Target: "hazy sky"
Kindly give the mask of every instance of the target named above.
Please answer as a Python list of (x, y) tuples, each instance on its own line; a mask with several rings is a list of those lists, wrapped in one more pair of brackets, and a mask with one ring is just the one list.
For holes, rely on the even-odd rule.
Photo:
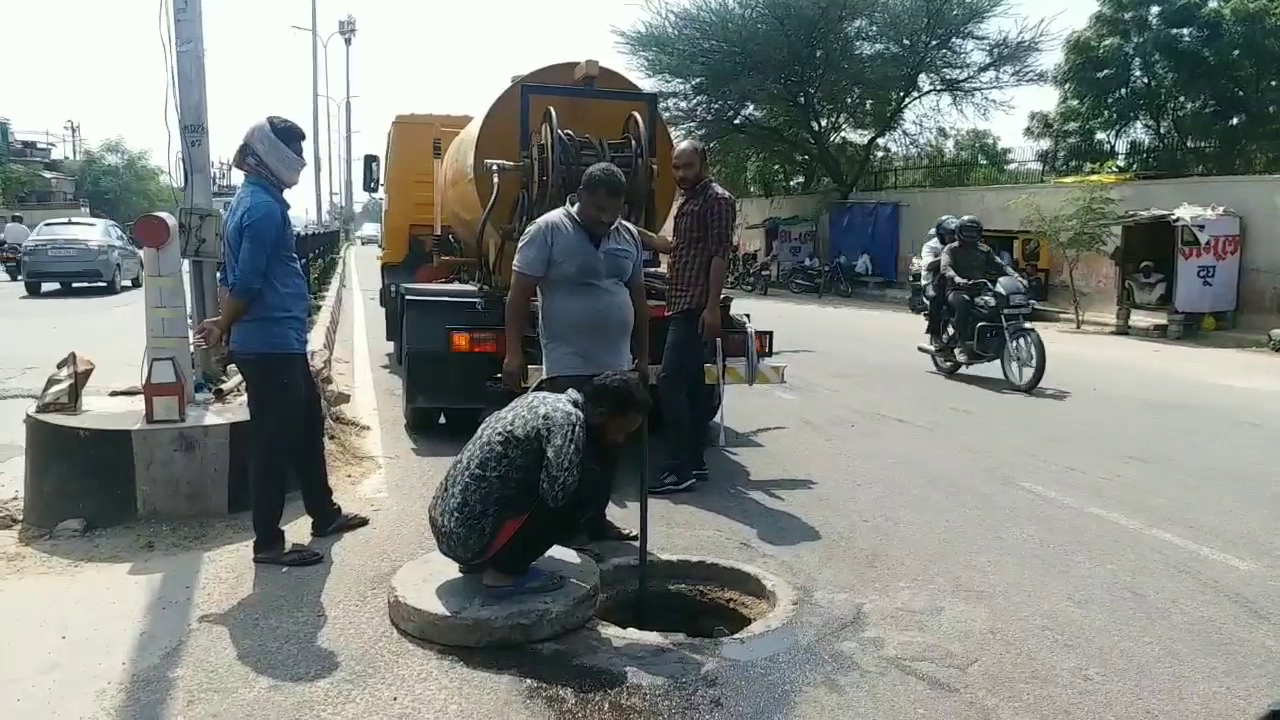
[[(411, 112), (480, 115), (511, 76), (551, 63), (591, 58), (621, 70), (627, 65), (615, 48), (611, 27), (627, 25), (641, 12), (639, 2), (600, 0), (586, 4), (565, 1), (473, 0), (413, 3), (406, 0), (318, 0), (319, 27), (327, 37), (348, 12), (355, 13), (358, 31), (352, 48), (353, 154), (384, 153), (387, 130), (394, 115)], [(60, 0), (54, 3), (10, 0), (4, 9), (6, 86), (0, 97), (0, 116), (8, 117), (22, 138), (33, 139), (29, 131), (48, 131), (60, 136), (68, 119), (79, 121), (84, 139), (91, 144), (116, 135), (149, 151), (160, 164), (174, 164), (179, 142), (166, 131), (165, 90), (166, 64), (159, 23), (171, 30), (171, 18), (161, 16), (161, 0)], [(305, 0), (205, 0), (204, 10), (210, 134), (214, 157), (230, 156), (247, 126), (270, 114), (287, 116), (312, 132), (310, 34), (289, 27), (310, 25), (310, 3)], [(1026, 112), (1052, 107), (1056, 95), (1048, 88), (1027, 88), (1011, 97), (1017, 111), (992, 120), (993, 129), (1009, 143), (1020, 144)], [(1092, 0), (1024, 0), (1017, 11), (1039, 17), (1056, 17), (1055, 26), (1063, 31), (1080, 27), (1097, 4)], [(338, 101), (345, 95), (344, 47), (337, 35), (329, 42), (330, 95)], [(298, 213), (314, 206), (311, 168), (288, 196)], [(336, 144), (340, 113), (327, 101), (321, 101), (321, 159), (325, 161), (324, 112), (332, 112)], [(176, 112), (170, 103), (168, 126), (177, 132)], [(325, 92), (322, 54), (320, 92)]]

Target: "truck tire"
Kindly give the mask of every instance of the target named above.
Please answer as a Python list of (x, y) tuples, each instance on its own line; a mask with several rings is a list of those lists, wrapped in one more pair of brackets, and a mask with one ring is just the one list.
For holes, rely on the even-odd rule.
[(451, 432), (455, 431), (471, 433), (479, 426), (481, 419), (481, 408), (445, 408), (444, 413), (445, 421)]

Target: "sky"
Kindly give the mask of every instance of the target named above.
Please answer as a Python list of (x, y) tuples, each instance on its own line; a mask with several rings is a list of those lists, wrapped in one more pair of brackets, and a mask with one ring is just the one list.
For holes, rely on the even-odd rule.
[[(643, 12), (641, 0), (594, 0), (589, 10), (565, 0), (480, 0), (414, 3), (403, 0), (316, 0), (320, 35), (328, 37), (349, 12), (355, 15), (357, 31), (350, 53), (354, 157), (383, 152), (392, 117), (407, 112), (480, 115), (513, 76), (550, 63), (588, 59), (629, 72), (628, 64), (616, 49), (611, 28), (628, 25)], [(165, 0), (60, 0), (54, 5), (28, 0), (10, 0), (4, 9), (6, 90), (0, 97), (0, 117), (8, 117), (21, 139), (43, 139), (34, 133), (50, 132), (59, 143), (68, 119), (76, 121), (87, 145), (118, 136), (177, 173), (178, 136), (172, 90), (166, 91), (167, 64), (160, 28), (170, 34), (173, 20), (162, 10)], [(210, 140), (213, 158), (230, 158), (247, 127), (268, 115), (285, 115), (312, 133), (311, 33), (290, 26), (311, 27), (309, 0), (209, 0), (203, 3)], [(325, 51), (321, 52), (320, 91), (335, 100), (321, 100), (322, 190), (329, 192), (325, 117), (332, 118), (336, 193), (341, 115), (335, 103), (345, 98), (344, 45), (336, 33), (328, 42), (328, 93), (325, 88)], [(1057, 94), (1050, 88), (1024, 88), (1008, 97), (1014, 110), (983, 123), (1010, 145), (1020, 145), (1027, 112), (1053, 107)], [(1034, 19), (1052, 18), (1054, 28), (1065, 32), (1082, 26), (1096, 6), (1095, 0), (1021, 0), (1014, 11)], [(308, 166), (299, 185), (286, 194), (297, 215), (314, 212), (313, 170)], [(1055, 51), (1044, 58), (1050, 64), (1060, 55)], [(312, 164), (310, 138), (305, 149)], [(357, 189), (356, 204), (366, 197)]]

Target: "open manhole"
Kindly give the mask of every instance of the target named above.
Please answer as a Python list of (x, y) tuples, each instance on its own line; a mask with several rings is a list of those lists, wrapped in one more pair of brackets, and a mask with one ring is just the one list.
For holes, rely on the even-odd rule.
[(741, 564), (696, 557), (653, 557), (648, 561), (646, 589), (642, 597), (639, 590), (637, 558), (630, 557), (612, 560), (601, 566), (601, 597), (594, 616), (604, 624), (625, 630), (681, 635), (690, 638), (714, 639), (734, 637), (765, 631), (779, 625), (790, 616), (794, 605), (790, 589), (778, 579), (762, 571)]

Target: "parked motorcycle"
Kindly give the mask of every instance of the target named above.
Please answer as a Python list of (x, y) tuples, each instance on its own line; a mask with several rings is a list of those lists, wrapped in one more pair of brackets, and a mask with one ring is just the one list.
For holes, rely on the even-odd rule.
[(759, 292), (763, 295), (767, 295), (770, 282), (768, 263), (762, 263), (758, 262), (756, 253), (748, 253), (743, 259), (733, 286), (750, 293)]
[(908, 306), (911, 313), (922, 314), (928, 310), (928, 301), (925, 297), (922, 284), (923, 268), (923, 263), (919, 255), (915, 255), (910, 260), (908, 277), (909, 291)]
[(970, 363), (961, 363), (954, 355), (961, 342), (950, 317), (943, 318), (942, 331), (943, 348), (936, 351), (923, 345), (918, 350), (929, 355), (937, 371), (950, 377), (966, 365), (976, 365), (999, 359), (1003, 375), (1016, 391), (1031, 393), (1042, 381), (1046, 368), (1045, 345), (1029, 319), (1036, 303), (1027, 296), (1025, 285), (1016, 278), (1005, 276), (999, 278), (994, 285), (986, 280), (975, 281), (973, 327), (970, 331), (973, 350)]
[(730, 254), (727, 263), (724, 284), (724, 289), (736, 289), (740, 287), (741, 275), (741, 267), (743, 263), (742, 257), (737, 251)]
[(827, 292), (833, 291), (841, 297), (847, 298), (852, 297), (852, 286), (845, 274), (844, 268), (836, 261), (813, 267), (798, 266), (794, 268), (789, 277), (787, 284), (789, 291), (796, 294), (815, 293), (820, 297)]
[(21, 277), (21, 245), (0, 243), (0, 266), (11, 281), (18, 281)]

